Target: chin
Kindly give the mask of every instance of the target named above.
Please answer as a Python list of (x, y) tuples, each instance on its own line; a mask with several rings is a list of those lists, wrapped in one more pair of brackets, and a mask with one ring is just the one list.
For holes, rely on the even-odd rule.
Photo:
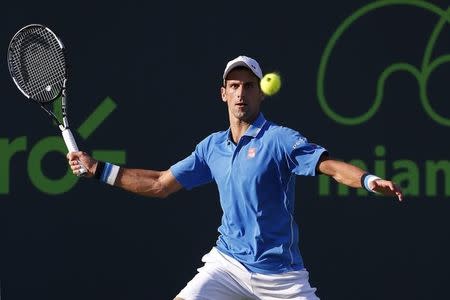
[(247, 113), (241, 113), (243, 112), (234, 114), (234, 117), (239, 120), (241, 121), (248, 122), (253, 119), (251, 114)]

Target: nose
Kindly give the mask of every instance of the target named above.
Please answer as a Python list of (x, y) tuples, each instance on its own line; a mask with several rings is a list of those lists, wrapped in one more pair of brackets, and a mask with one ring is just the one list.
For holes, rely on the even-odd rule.
[(243, 94), (244, 94), (244, 90), (243, 85), (239, 85), (238, 90), (237, 88), (236, 94), (238, 98), (242, 98)]

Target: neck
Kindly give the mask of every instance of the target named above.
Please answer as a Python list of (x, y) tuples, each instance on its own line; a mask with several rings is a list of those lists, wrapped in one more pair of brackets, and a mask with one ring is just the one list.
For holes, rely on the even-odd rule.
[(243, 121), (245, 120), (238, 119), (230, 115), (230, 128), (233, 141), (236, 145), (238, 143), (240, 139), (251, 125), (256, 119), (257, 116), (252, 119), (248, 121)]
[(234, 143), (237, 144), (241, 138), (250, 126), (251, 124), (248, 123), (243, 121), (237, 120), (230, 122), (230, 126), (232, 138)]

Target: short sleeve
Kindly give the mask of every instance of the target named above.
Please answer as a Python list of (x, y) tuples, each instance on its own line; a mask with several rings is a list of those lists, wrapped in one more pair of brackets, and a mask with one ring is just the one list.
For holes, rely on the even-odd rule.
[(206, 151), (205, 147), (207, 142), (203, 141), (197, 145), (194, 151), (191, 155), (171, 166), (170, 169), (172, 173), (179, 183), (185, 188), (189, 190), (193, 188), (210, 182), (213, 180), (210, 169), (206, 162), (206, 157), (205, 155)]
[(327, 150), (321, 146), (313, 143), (309, 143), (307, 139), (299, 133), (293, 130), (284, 140), (284, 144), (287, 156), (288, 166), (292, 173), (295, 173), (296, 175), (311, 176), (315, 176), (317, 164), (323, 154), (328, 155)]

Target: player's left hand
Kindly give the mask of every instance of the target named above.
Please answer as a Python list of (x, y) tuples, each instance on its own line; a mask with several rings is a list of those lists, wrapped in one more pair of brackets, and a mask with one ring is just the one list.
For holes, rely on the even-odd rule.
[(401, 201), (403, 200), (403, 194), (399, 186), (398, 186), (394, 183), (391, 181), (381, 179), (377, 179), (372, 182), (370, 187), (374, 192), (379, 193), (386, 196), (397, 196), (398, 200)]

